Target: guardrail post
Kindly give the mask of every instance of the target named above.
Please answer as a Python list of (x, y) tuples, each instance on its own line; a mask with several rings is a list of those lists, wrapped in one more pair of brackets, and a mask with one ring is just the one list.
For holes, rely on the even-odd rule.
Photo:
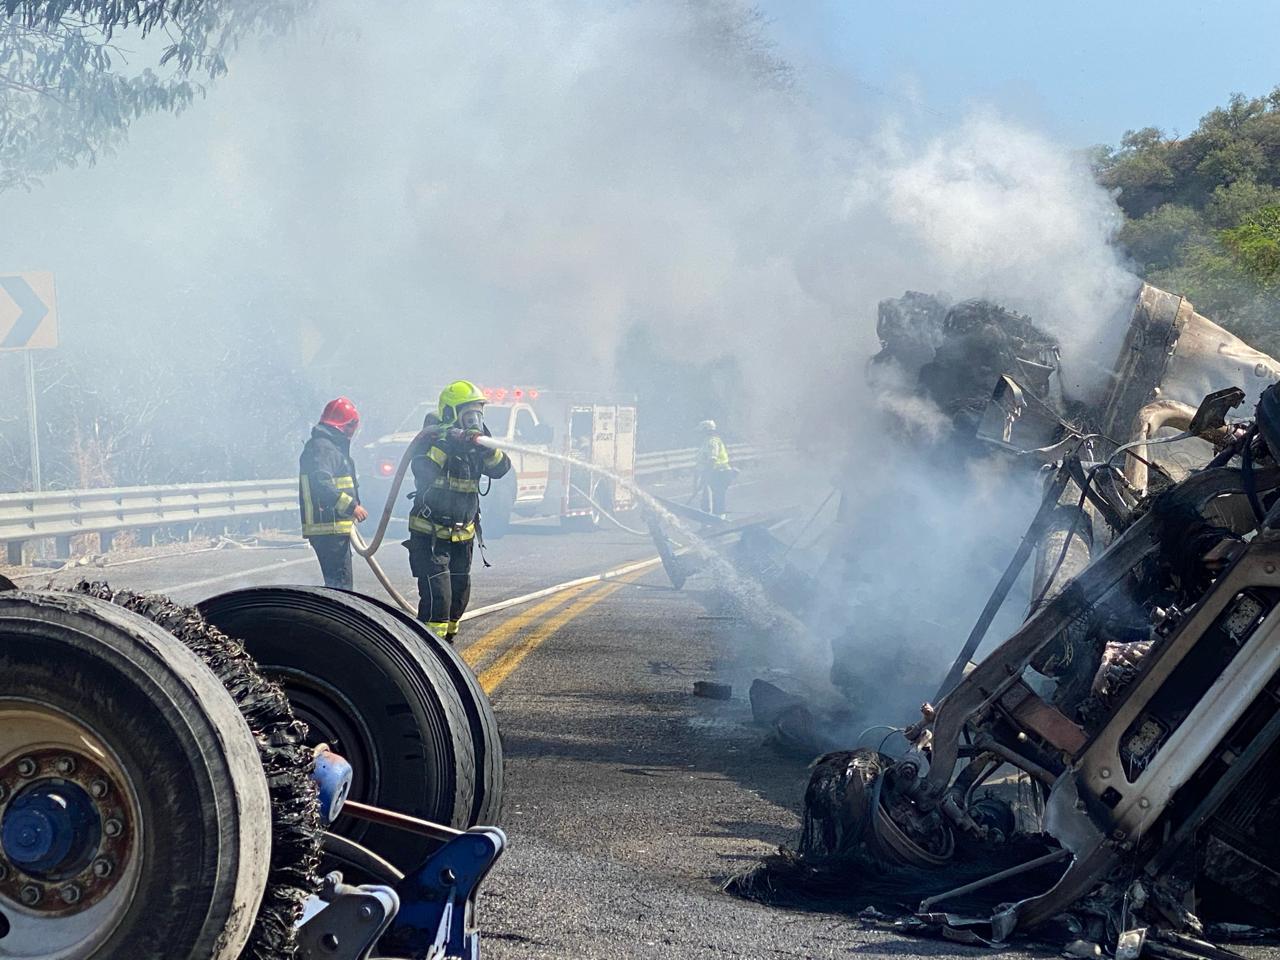
[(23, 553), (24, 541), (10, 541), (6, 544), (7, 560), (8, 565), (21, 566), (23, 561)]

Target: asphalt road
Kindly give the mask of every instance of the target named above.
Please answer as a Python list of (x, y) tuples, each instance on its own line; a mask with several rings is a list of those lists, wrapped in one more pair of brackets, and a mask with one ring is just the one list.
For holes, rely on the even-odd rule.
[[(480, 909), (486, 957), (842, 956), (865, 950), (869, 935), (848, 917), (783, 913), (731, 897), (720, 890), (723, 879), (797, 836), (806, 765), (761, 750), (762, 730), (751, 725), (746, 691), (752, 677), (768, 667), (785, 669), (788, 657), (768, 650), (749, 620), (722, 612), (722, 575), (695, 575), (681, 592), (674, 589), (659, 565), (616, 580), (591, 584), (467, 621), (460, 646), (492, 698), (502, 727), (507, 759), (506, 824), (512, 847), (487, 884)], [(21, 574), (21, 585), (69, 584), (82, 577), (193, 602), (240, 586), (321, 582), (310, 548), (300, 541), (277, 546), (193, 551), (128, 562)], [(609, 527), (593, 533), (566, 533), (552, 519), (519, 522), (506, 537), (489, 543), (490, 568), (475, 567), (472, 609), (657, 556), (652, 542)], [(784, 488), (777, 477), (748, 479), (733, 494), (739, 514), (780, 505)], [(379, 556), (399, 590), (415, 597), (405, 552), (390, 534)], [(718, 702), (691, 695), (695, 679), (733, 683), (734, 699)], [(373, 574), (357, 558), (356, 589), (382, 595)], [(684, 483), (655, 492), (681, 496)], [(808, 517), (803, 504), (792, 504), (798, 517)]]
[[(856, 899), (849, 913), (773, 909), (722, 893), (725, 879), (798, 836), (806, 763), (771, 752), (751, 720), (746, 688), (756, 675), (782, 676), (802, 668), (795, 650), (776, 634), (764, 631), (739, 607), (726, 607), (724, 571), (703, 572), (677, 592), (658, 565), (609, 582), (597, 582), (477, 618), (464, 625), (461, 648), (493, 699), (503, 730), (507, 761), (506, 823), (512, 846), (485, 888), (479, 915), (486, 958), (576, 958), (960, 956), (976, 952), (948, 943), (904, 938), (858, 923)], [(552, 520), (522, 523), (488, 549), (492, 568), (476, 570), (473, 609), (655, 556), (652, 543), (614, 529), (587, 534), (561, 532)], [(165, 592), (189, 602), (246, 584), (319, 583), (318, 569), (308, 548), (293, 546), (222, 549), (28, 577), (25, 586), (91, 576), (120, 587)], [(735, 505), (742, 513), (778, 505), (786, 494), (779, 478), (757, 477), (734, 492)], [(404, 552), (392, 539), (380, 554), (400, 590), (414, 596)], [(732, 684), (733, 699), (718, 702), (691, 694), (697, 679)], [(815, 504), (793, 504), (796, 522), (778, 531), (784, 540), (798, 532)], [(368, 570), (358, 563), (357, 590), (381, 592)]]

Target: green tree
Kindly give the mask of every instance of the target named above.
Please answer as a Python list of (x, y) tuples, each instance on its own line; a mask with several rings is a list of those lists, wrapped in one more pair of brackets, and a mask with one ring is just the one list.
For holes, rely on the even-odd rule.
[[(184, 109), (227, 69), (227, 58), (248, 35), (283, 32), (312, 0), (0, 0), (0, 190), (31, 186), (57, 168), (92, 161), (122, 143), (130, 123), (144, 114)], [(125, 40), (137, 42), (139, 50), (126, 49)]]
[(1280, 280), (1280, 205), (1269, 205), (1260, 208), (1247, 216), (1237, 227), (1222, 231), (1221, 238), (1224, 245), (1235, 257), (1249, 275), (1261, 286), (1272, 287)]
[(1127, 133), (1118, 148), (1099, 148), (1095, 153), (1095, 168), (1100, 182), (1113, 190), (1127, 218), (1117, 237), (1145, 279), (1190, 298), (1201, 311), (1264, 350), (1280, 356), (1280, 90), (1265, 97), (1251, 98), (1233, 94), (1227, 105), (1208, 112), (1191, 135), (1171, 138), (1153, 127)]

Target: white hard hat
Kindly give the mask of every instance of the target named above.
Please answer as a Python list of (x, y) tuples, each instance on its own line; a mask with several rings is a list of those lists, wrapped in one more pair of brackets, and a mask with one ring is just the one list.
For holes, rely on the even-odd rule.
[(714, 432), (717, 428), (715, 421), (710, 419), (701, 421), (698, 425), (698, 428), (703, 431)]

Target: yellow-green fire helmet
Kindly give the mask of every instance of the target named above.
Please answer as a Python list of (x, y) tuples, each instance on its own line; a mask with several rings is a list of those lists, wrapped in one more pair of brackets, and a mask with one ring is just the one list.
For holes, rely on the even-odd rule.
[(487, 399), (481, 390), (472, 382), (464, 380), (459, 380), (449, 384), (440, 394), (438, 408), (438, 415), (442, 424), (452, 424), (457, 418), (457, 408), (463, 405), (476, 402), (484, 403)]

